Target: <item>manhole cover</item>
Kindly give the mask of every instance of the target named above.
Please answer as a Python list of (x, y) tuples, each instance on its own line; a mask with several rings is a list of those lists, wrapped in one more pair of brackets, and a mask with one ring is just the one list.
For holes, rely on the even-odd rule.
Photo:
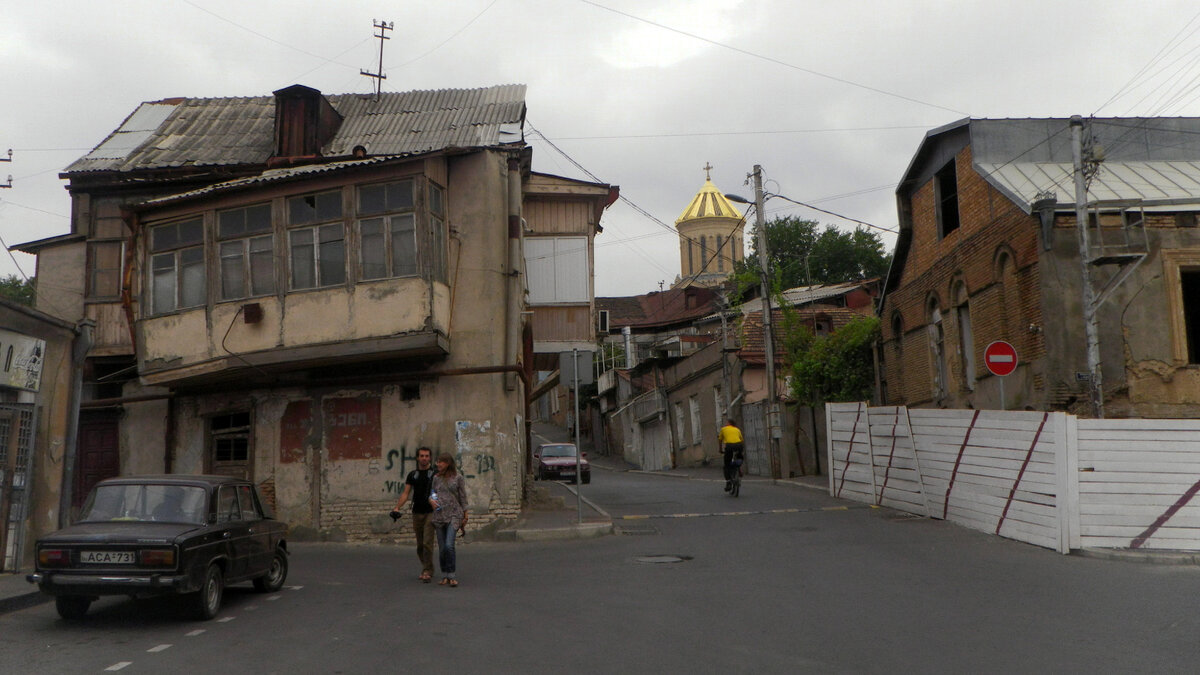
[(635, 558), (636, 562), (648, 564), (659, 564), (680, 563), (691, 559), (691, 556), (667, 555), (648, 555)]

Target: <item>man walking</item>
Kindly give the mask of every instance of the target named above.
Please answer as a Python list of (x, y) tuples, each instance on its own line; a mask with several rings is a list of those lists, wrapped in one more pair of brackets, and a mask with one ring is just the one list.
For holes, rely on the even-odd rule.
[(431, 516), (433, 509), (430, 503), (431, 488), (434, 471), (431, 466), (431, 450), (427, 447), (420, 447), (417, 451), (417, 462), (418, 468), (410, 472), (405, 479), (405, 486), (392, 514), (394, 520), (399, 517), (401, 509), (411, 497), (412, 501), (412, 522), (416, 541), (417, 553), (422, 565), (422, 572), (418, 580), (428, 584), (431, 580), (433, 573), (433, 548), (435, 533)]
[(734, 457), (742, 458), (744, 453), (744, 441), (743, 434), (732, 418), (728, 418), (726, 425), (721, 428), (719, 434), (719, 444), (723, 452), (724, 472), (726, 482), (725, 489), (726, 493), (731, 490), (734, 467), (733, 463)]

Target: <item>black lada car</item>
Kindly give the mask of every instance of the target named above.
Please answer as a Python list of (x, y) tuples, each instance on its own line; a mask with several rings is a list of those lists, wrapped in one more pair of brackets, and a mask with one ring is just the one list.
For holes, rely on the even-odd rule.
[(288, 572), (287, 526), (269, 515), (253, 483), (232, 477), (210, 476), (162, 475), (115, 478), (100, 482), (92, 490), (75, 524), (38, 540), (36, 547), (36, 572), (26, 577), (45, 593), (55, 596), (58, 613), (66, 620), (82, 619), (92, 602), (102, 595), (127, 595), (134, 597), (185, 595), (198, 619), (212, 619), (220, 608), (225, 585), (249, 581), (261, 592), (275, 592), (283, 586)]

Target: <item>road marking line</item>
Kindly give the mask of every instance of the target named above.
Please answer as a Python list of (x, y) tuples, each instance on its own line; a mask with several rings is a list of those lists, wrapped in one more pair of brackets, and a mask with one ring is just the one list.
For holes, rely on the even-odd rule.
[(231, 621), (235, 619), (237, 617), (231, 616), (226, 616), (228, 617), (224, 617), (217, 620), (218, 623), (223, 623)]
[(172, 647), (172, 644), (161, 644), (147, 650), (148, 653), (155, 653), (164, 651)]
[(206, 629), (196, 629), (184, 635), (187, 637), (195, 637), (200, 635), (206, 632)]
[(286, 586), (285, 588), (289, 590), (294, 590), (292, 591), (300, 590), (304, 588), (304, 586)]
[(126, 662), (119, 662), (108, 667), (104, 671), (117, 671), (122, 669), (132, 664), (132, 662), (124, 661)]
[(273, 595), (269, 597), (268, 596), (267, 601), (274, 601), (278, 600), (280, 596), (276, 595)]
[(251, 605), (250, 606), (246, 606), (244, 609), (247, 611), (253, 611), (259, 608), (257, 607), (259, 606)]

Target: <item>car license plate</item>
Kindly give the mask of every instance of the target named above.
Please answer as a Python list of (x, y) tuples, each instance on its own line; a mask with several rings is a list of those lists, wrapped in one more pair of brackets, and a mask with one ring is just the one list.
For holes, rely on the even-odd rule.
[(569, 477), (573, 477), (576, 473), (572, 470), (573, 471), (560, 471), (560, 476)]
[(133, 564), (135, 561), (134, 552), (130, 551), (82, 551), (80, 559), (81, 563), (106, 564)]

